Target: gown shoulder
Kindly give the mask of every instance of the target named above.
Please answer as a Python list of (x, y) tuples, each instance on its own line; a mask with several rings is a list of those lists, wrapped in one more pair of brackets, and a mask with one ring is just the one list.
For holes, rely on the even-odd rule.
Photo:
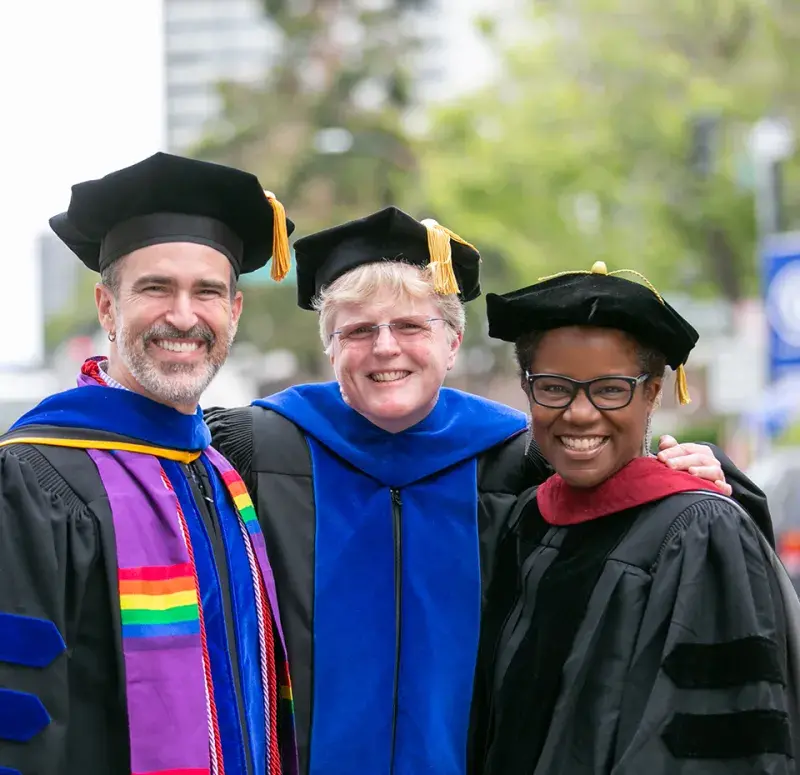
[(252, 481), (252, 466), (254, 435), (254, 407), (245, 406), (232, 408), (212, 407), (203, 411), (205, 421), (211, 432), (213, 446), (235, 467), (246, 484), (250, 489)]

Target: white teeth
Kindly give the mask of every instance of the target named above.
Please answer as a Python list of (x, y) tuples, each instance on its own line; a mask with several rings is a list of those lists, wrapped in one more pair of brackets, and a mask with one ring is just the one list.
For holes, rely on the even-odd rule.
[(589, 452), (598, 449), (606, 441), (605, 437), (576, 437), (560, 436), (561, 443), (568, 449), (576, 451)]
[(404, 378), (411, 373), (407, 371), (392, 371), (388, 372), (371, 373), (370, 377), (373, 381), (384, 382), (396, 381)]
[(192, 352), (198, 349), (201, 345), (196, 342), (180, 342), (172, 340), (162, 340), (155, 340), (155, 344), (159, 347), (166, 350), (174, 352)]

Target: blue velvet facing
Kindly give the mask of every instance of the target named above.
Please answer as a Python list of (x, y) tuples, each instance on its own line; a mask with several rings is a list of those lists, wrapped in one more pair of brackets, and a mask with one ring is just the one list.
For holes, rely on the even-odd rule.
[(39, 698), (32, 694), (5, 689), (0, 689), (0, 739), (14, 742), (25, 743), (29, 741), (48, 726), (51, 720), (50, 716)]
[(0, 612), (0, 661), (21, 666), (36, 668), (44, 668), (53, 662), (66, 648), (65, 642), (54, 623), (48, 620), (15, 614)]
[[(240, 718), (236, 698), (230, 653), (231, 645), (228, 640), (224, 617), (221, 585), (213, 551), (204, 523), (193, 498), (187, 479), (178, 463), (171, 461), (162, 461), (163, 468), (172, 483), (185, 516), (194, 555), (200, 589), (211, 671), (226, 775), (246, 775), (246, 764), (242, 731), (244, 721)], [(228, 570), (233, 573), (234, 569), (229, 562)], [(257, 651), (258, 641), (251, 645)]]
[(4, 767), (0, 766), (0, 775), (23, 775), (20, 771), (12, 768)]

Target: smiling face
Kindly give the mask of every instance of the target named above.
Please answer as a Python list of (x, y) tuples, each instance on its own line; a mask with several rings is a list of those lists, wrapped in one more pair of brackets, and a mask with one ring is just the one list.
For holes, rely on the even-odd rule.
[[(429, 329), (407, 336), (383, 326), (372, 336), (357, 340), (345, 335), (334, 335), (331, 341), (330, 359), (344, 398), (350, 406), (377, 426), (394, 433), (407, 429), (424, 419), (434, 407), (447, 372), (453, 365), (462, 339), (444, 321), (438, 320), (424, 326)], [(442, 318), (442, 313), (433, 295), (428, 294), (420, 298), (406, 295), (399, 298), (390, 288), (381, 288), (367, 302), (343, 304), (337, 308), (332, 322), (332, 330), (348, 332), (377, 324), (392, 323), (411, 331), (428, 318)]]
[(224, 363), (235, 335), (242, 306), (241, 292), (232, 293), (231, 267), (227, 258), (213, 248), (191, 243), (168, 243), (142, 248), (121, 259), (116, 271), (115, 288), (97, 285), (96, 300), (100, 322), (106, 331), (117, 334), (109, 355), (109, 375), (125, 386), (189, 414), (195, 410), (200, 396)]
[[(553, 468), (568, 483), (576, 487), (587, 488), (600, 484), (642, 453), (648, 418), (652, 411), (661, 386), (660, 374), (636, 387), (631, 402), (625, 408), (601, 411), (594, 407), (582, 390), (566, 409), (545, 408), (531, 400), (533, 435), (542, 452)], [(531, 373), (558, 375), (581, 381), (610, 376), (639, 377), (643, 370), (637, 343), (625, 333), (614, 329), (583, 327), (565, 327), (544, 333), (536, 346), (528, 369)]]

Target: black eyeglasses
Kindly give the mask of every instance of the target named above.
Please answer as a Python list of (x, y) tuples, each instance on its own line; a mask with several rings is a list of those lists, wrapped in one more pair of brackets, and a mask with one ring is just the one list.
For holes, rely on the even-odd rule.
[(545, 374), (531, 374), (526, 371), (525, 377), (530, 387), (531, 394), (534, 402), (546, 408), (564, 409), (571, 405), (580, 391), (584, 392), (593, 406), (602, 411), (622, 409), (631, 403), (636, 387), (646, 381), (650, 375), (645, 373), (637, 377), (617, 376), (601, 377), (585, 381), (580, 381), (559, 375)]

